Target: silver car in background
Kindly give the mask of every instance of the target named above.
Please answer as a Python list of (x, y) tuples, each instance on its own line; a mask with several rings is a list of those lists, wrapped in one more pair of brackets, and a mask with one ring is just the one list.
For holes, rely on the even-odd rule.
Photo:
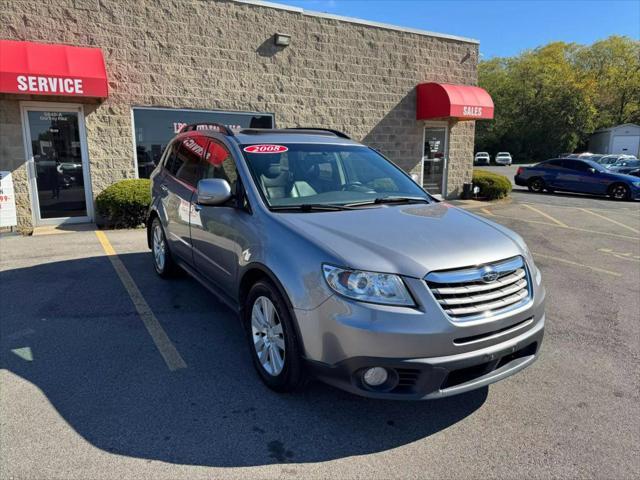
[(490, 165), (490, 156), (488, 152), (477, 152), (475, 155), (474, 160), (474, 164), (479, 165)]
[(152, 177), (152, 200), (148, 221), (148, 237), (155, 269), (164, 278), (183, 268), (240, 315), (254, 367), (265, 384), (276, 391), (291, 391), (302, 385), (305, 377), (314, 377), (343, 389), (364, 396), (399, 399), (431, 399), (462, 393), (508, 377), (535, 362), (543, 339), (545, 293), (540, 274), (522, 238), (506, 228), (431, 197), (404, 172), (380, 154), (336, 131), (319, 129), (243, 130), (233, 132), (222, 125), (189, 125), (170, 143)]
[(511, 165), (512, 163), (512, 158), (509, 152), (499, 152), (495, 157), (495, 163), (499, 165)]

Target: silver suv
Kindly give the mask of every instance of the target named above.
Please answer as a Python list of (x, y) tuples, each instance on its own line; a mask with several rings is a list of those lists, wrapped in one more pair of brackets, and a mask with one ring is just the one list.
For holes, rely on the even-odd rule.
[(148, 222), (148, 239), (157, 273), (164, 278), (182, 268), (241, 315), (254, 365), (263, 382), (276, 391), (292, 391), (311, 376), (356, 394), (381, 398), (430, 399), (461, 393), (495, 382), (528, 367), (537, 357), (543, 336), (545, 293), (539, 272), (522, 238), (508, 229), (431, 197), (406, 174), (382, 155), (336, 131), (319, 129), (243, 130), (233, 132), (218, 124), (201, 124), (186, 126), (170, 143), (152, 177), (152, 200)]

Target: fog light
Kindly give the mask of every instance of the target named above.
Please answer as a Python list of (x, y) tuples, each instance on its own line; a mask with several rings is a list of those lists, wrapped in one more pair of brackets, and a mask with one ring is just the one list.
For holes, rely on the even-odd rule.
[(364, 382), (368, 385), (374, 387), (379, 386), (383, 384), (388, 380), (388, 374), (385, 368), (379, 367), (374, 367), (366, 370), (363, 376)]

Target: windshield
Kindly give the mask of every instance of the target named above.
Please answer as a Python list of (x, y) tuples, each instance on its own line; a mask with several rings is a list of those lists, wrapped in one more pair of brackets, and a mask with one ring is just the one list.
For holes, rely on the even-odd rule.
[(407, 197), (421, 201), (430, 201), (429, 196), (409, 177), (402, 171), (373, 150), (363, 146), (320, 144), (282, 144), (280, 145), (242, 145), (241, 148), (255, 182), (269, 206), (342, 205), (361, 203), (371, 203), (384, 198), (395, 199)]

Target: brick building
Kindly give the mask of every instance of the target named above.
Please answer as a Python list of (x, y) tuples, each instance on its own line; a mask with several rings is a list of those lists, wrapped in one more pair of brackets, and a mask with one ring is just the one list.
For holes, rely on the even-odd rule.
[(234, 126), (319, 126), (337, 129), (375, 148), (409, 172), (417, 174), (430, 192), (454, 198), (471, 178), (475, 120), (494, 116), (491, 99), (477, 84), (478, 43), (474, 40), (308, 11), (293, 7), (257, 1), (171, 0), (125, 2), (116, 0), (0, 0), (0, 171), (11, 171), (19, 230), (28, 232), (36, 225), (94, 220), (93, 201), (98, 192), (119, 179), (148, 176), (166, 143), (182, 124), (197, 121), (215, 121)]

